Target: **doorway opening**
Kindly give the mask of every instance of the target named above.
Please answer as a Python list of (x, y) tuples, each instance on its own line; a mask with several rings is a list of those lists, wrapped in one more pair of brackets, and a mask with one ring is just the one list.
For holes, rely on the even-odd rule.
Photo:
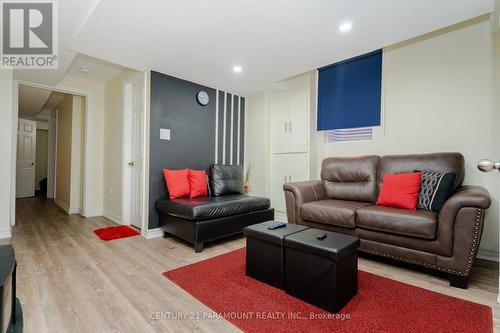
[(84, 162), (86, 98), (85, 96), (56, 91), (43, 87), (34, 86), (27, 84), (18, 84), (18, 120), (16, 174), (16, 199), (20, 199), (38, 196), (52, 200), (68, 214), (83, 214), (84, 208)]

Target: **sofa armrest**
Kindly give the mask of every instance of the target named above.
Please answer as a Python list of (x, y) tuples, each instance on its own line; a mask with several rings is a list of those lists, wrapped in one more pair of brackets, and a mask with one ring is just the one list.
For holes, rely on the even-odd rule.
[(300, 208), (302, 204), (309, 202), (326, 199), (325, 188), (320, 180), (314, 180), (312, 181), (285, 183), (283, 186), (283, 190), (285, 191), (285, 195), (288, 223), (301, 224), (302, 221), (300, 213)]
[(487, 209), (491, 204), (491, 200), (489, 192), (485, 188), (478, 186), (462, 186), (456, 190), (452, 196), (446, 201), (442, 208), (440, 212), (440, 218), (448, 214), (455, 214), (460, 208), (465, 207), (471, 207), (481, 209)]
[(445, 203), (439, 213), (438, 220), (438, 243), (437, 252), (444, 256), (438, 264), (442, 267), (453, 267), (463, 275), (468, 275), (471, 266), (477, 254), (483, 228), (485, 211), (491, 204), (491, 199), (487, 190), (481, 187), (475, 186), (465, 186), (459, 188)]

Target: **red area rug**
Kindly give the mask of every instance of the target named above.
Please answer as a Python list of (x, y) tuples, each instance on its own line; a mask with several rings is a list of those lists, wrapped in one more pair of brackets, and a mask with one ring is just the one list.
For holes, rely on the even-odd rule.
[(250, 332), (439, 332), (492, 332), (492, 311), (490, 307), (462, 300), (399, 282), (359, 270), (359, 292), (338, 315), (331, 314), (288, 295), (283, 291), (269, 286), (245, 275), (245, 248), (164, 273), (162, 274), (168, 278), (213, 310), (213, 313), (190, 314), (199, 319), (215, 319), (218, 315), (228, 320), (243, 331)]
[(121, 225), (119, 226), (115, 226), (94, 230), (94, 233), (101, 239), (107, 241), (111, 240), (139, 235), (139, 232), (127, 226)]

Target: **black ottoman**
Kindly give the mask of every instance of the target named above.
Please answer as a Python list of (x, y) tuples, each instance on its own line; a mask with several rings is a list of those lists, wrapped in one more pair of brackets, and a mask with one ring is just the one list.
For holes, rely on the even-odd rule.
[[(308, 229), (289, 236), (284, 239), (285, 253), (285, 292), (291, 295), (325, 310), (334, 313), (339, 312), (357, 292), (358, 288), (357, 261), (357, 252), (360, 242), (358, 238), (347, 235), (315, 229)], [(323, 240), (318, 239), (318, 235), (327, 235)]]
[(285, 237), (300, 231), (308, 229), (307, 227), (294, 224), (288, 224), (284, 227), (273, 230), (267, 230), (268, 226), (275, 223), (275, 221), (271, 221), (253, 225), (246, 227), (243, 231), (247, 239), (246, 256), (246, 275), (270, 285), (284, 290), (284, 254), (283, 241)]

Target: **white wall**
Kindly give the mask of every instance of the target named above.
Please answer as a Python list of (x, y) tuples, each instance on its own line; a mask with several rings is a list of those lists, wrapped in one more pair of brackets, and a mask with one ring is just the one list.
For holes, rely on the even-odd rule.
[(37, 127), (36, 136), (36, 151), (35, 174), (35, 189), (40, 190), (39, 182), (48, 176), (48, 147), (49, 135), (48, 130), (42, 130)]
[[(488, 21), (481, 22), (441, 32), (389, 48), (384, 52), (383, 75), (384, 80), (383, 97), (383, 127), (374, 129), (374, 140), (360, 142), (326, 143), (324, 133), (313, 133), (311, 143), (318, 160), (316, 170), (311, 172), (311, 178), (319, 178), (320, 161), (329, 156), (349, 156), (367, 154), (398, 154), (458, 151), (465, 155), (466, 165), (465, 184), (472, 184), (486, 187), (492, 196), (493, 202), (487, 214), (481, 247), (482, 252), (494, 257), (498, 255), (500, 179), (498, 173), (483, 174), (476, 169), (476, 162), (482, 158), (500, 159), (500, 152), (497, 135), (500, 131), (499, 116), (494, 112), (493, 101), (500, 93), (493, 94), (493, 42)], [(248, 109), (245, 120), (250, 123), (246, 129), (247, 147), (250, 151), (247, 161), (258, 160), (266, 153), (265, 148), (269, 141), (263, 144), (259, 141), (253, 146), (252, 138), (258, 138), (270, 128), (262, 129), (261, 94), (247, 98)], [(268, 174), (260, 172), (256, 184), (261, 184)]]
[(269, 196), (270, 190), (270, 156), (271, 152), (270, 145), (270, 130), (264, 130), (270, 127), (270, 116), (266, 105), (268, 97), (266, 93), (261, 93), (245, 98), (245, 150), (244, 166), (247, 171), (250, 167), (250, 175), (249, 179), (250, 187), (249, 192), (255, 195)]
[(86, 210), (82, 214), (86, 216), (98, 216), (102, 215), (103, 209), (103, 193), (102, 189), (103, 177), (103, 132), (105, 101), (105, 87), (104, 83), (83, 79), (69, 75), (64, 78), (55, 88), (64, 90), (77, 91), (87, 94), (88, 111), (88, 115), (86, 115), (88, 128), (87, 132), (88, 140), (88, 144), (85, 148), (85, 158), (88, 159), (88, 170), (85, 170), (85, 175), (89, 180), (86, 196)]
[(56, 149), (57, 153), (56, 162), (56, 194), (54, 202), (67, 212), (73, 212), (74, 208), (71, 207), (71, 177), (72, 165), (71, 161), (72, 147), (73, 100), (73, 95), (67, 95), (57, 107), (57, 132)]
[(85, 99), (81, 96), (77, 96), (73, 96), (71, 135), (71, 176), (70, 199), (70, 203), (71, 211), (81, 213), (83, 208), (83, 169), (84, 129), (84, 117)]
[(2, 176), (2, 183), (4, 185), (0, 187), (0, 238), (5, 238), (10, 237), (10, 229), (11, 201), (16, 199), (11, 197), (11, 186), (15, 186), (14, 174), (11, 172), (12, 162), (16, 155), (12, 153), (13, 117), (13, 75), (12, 70), (0, 70), (0, 157), (0, 173)]

